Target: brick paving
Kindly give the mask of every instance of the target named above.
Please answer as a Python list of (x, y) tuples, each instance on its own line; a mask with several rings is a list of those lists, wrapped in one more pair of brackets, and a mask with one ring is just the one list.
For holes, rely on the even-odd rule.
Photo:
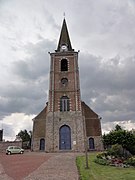
[(77, 168), (75, 163), (76, 155), (78, 155), (79, 154), (71, 153), (38, 153), (30, 152), (22, 155), (10, 155), (0, 154), (0, 180), (78, 180), (79, 178)]

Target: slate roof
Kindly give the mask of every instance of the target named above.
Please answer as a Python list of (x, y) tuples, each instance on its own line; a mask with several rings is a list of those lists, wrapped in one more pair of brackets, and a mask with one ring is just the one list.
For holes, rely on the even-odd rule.
[(68, 51), (74, 51), (72, 48), (71, 41), (70, 40), (68, 31), (66, 22), (65, 18), (64, 18), (62, 27), (59, 40), (58, 46), (56, 52), (59, 52), (61, 47), (61, 45), (67, 45), (68, 49)]

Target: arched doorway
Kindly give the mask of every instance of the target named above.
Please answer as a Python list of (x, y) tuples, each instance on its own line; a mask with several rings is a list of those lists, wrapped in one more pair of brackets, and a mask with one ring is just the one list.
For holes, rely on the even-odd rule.
[(40, 150), (43, 151), (45, 150), (45, 139), (43, 138), (41, 139), (40, 140)]
[(94, 142), (94, 138), (89, 138), (89, 148), (90, 150), (94, 150), (95, 148)]
[(71, 148), (71, 130), (69, 126), (65, 125), (64, 124), (61, 128), (60, 126), (59, 133), (59, 149), (62, 150), (70, 150)]

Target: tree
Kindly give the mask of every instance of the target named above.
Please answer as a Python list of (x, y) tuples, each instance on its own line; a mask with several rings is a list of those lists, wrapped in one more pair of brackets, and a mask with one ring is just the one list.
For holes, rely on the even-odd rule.
[(23, 131), (21, 130), (18, 134), (17, 136), (21, 137), (21, 138), (23, 142), (30, 141), (31, 139), (31, 131), (28, 133), (26, 129)]
[(121, 126), (117, 124), (115, 127), (115, 131), (123, 130), (122, 129), (122, 127)]
[(121, 128), (121, 126), (117, 125), (116, 124), (115, 130), (110, 131), (109, 133), (105, 135), (104, 133), (103, 138), (103, 143), (105, 147), (110, 147), (108, 146), (118, 144), (122, 146), (124, 150), (125, 149), (128, 150), (130, 153), (135, 154), (135, 134), (130, 131), (127, 131)]

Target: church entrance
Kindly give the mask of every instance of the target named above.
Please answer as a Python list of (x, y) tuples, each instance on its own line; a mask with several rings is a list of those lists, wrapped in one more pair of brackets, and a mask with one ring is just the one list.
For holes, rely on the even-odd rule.
[(59, 149), (62, 150), (70, 150), (71, 148), (71, 130), (69, 126), (65, 125), (61, 127), (59, 131)]
[(40, 140), (40, 150), (43, 151), (45, 150), (45, 139), (43, 138), (41, 139)]

